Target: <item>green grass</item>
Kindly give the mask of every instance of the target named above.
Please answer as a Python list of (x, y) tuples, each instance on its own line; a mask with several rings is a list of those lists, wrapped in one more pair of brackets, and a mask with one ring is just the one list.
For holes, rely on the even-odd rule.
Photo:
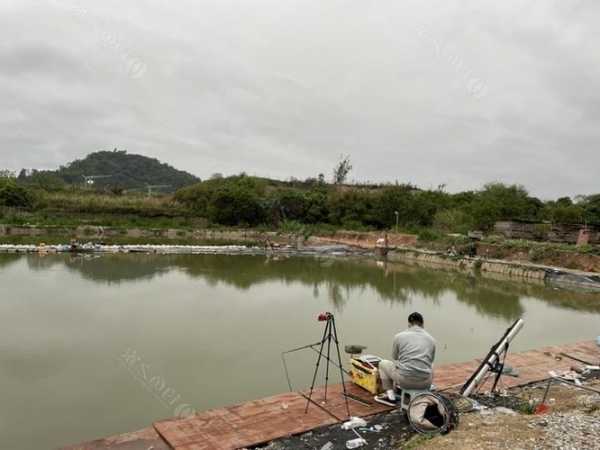
[(115, 195), (83, 191), (73, 191), (51, 192), (41, 191), (38, 195), (37, 204), (39, 209), (45, 209), (77, 212), (82, 213), (120, 213), (124, 214), (131, 213), (150, 216), (157, 215), (170, 215), (168, 216), (187, 214), (188, 210), (173, 200), (172, 196), (161, 196), (151, 197), (140, 195)]
[(397, 448), (399, 449), (406, 450), (417, 450), (422, 447), (422, 445), (434, 437), (431, 436), (416, 434), (404, 444)]
[[(208, 245), (232, 245), (255, 246), (263, 246), (263, 243), (256, 241), (224, 240), (225, 239), (189, 239), (177, 238), (173, 239), (150, 237), (137, 238), (131, 237), (109, 237), (101, 239), (87, 239), (83, 238), (77, 239), (84, 244), (86, 242), (101, 243), (108, 245)], [(6, 237), (0, 237), (0, 244), (23, 245), (38, 245), (42, 243), (49, 245), (69, 244), (71, 239), (69, 236), (10, 236)]]
[(0, 223), (15, 225), (62, 226), (75, 226), (89, 224), (105, 226), (143, 227), (152, 228), (176, 228), (206, 226), (206, 222), (192, 214), (189, 209), (174, 201), (172, 196), (167, 195), (152, 197), (131, 194), (125, 195), (114, 195), (83, 190), (67, 190), (55, 192), (36, 190), (34, 206), (29, 209), (7, 208), (0, 208)]
[(0, 212), (0, 223), (17, 226), (32, 225), (46, 227), (77, 227), (81, 225), (92, 225), (122, 228), (156, 228), (160, 229), (173, 228), (189, 229), (198, 228), (206, 228), (208, 224), (206, 220), (186, 214), (178, 215), (159, 215), (138, 214), (134, 212), (123, 213), (111, 211), (89, 212), (73, 211), (47, 208), (31, 211), (3, 208)]
[[(92, 225), (122, 229), (174, 229), (191, 231), (197, 229), (234, 230), (238, 228), (214, 224), (205, 219), (194, 214), (189, 208), (174, 200), (172, 194), (153, 197), (137, 194), (115, 195), (80, 189), (68, 189), (50, 192), (41, 190), (35, 190), (35, 206), (29, 210), (14, 208), (0, 208), (0, 224), (19, 226), (31, 226), (74, 229), (80, 226)], [(536, 262), (557, 256), (565, 252), (600, 256), (600, 246), (589, 246), (577, 247), (573, 245), (519, 240), (511, 240), (496, 236), (490, 236), (482, 242), (497, 245), (500, 249), (524, 251), (528, 253), (530, 261)], [(315, 236), (329, 236), (339, 230), (352, 231), (376, 231), (372, 228), (355, 221), (347, 221), (340, 225), (322, 224), (305, 224), (299, 221), (288, 220), (276, 225), (261, 225), (253, 228), (257, 231), (276, 231), (288, 234), (298, 234), (306, 237)], [(444, 252), (453, 247), (459, 254), (470, 245), (470, 240), (464, 236), (449, 236), (447, 232), (434, 227), (414, 226), (399, 228), (399, 232), (419, 235), (417, 247)], [(196, 242), (179, 235), (179, 239), (153, 238), (159, 242), (169, 243), (182, 242)], [(111, 238), (120, 242), (131, 242), (132, 238)], [(146, 242), (150, 242), (151, 238), (141, 238)], [(61, 242), (68, 237), (57, 237)], [(38, 237), (31, 240), (39, 242)], [(54, 234), (49, 230), (48, 235)]]
[[(317, 235), (320, 236), (330, 236), (340, 229), (339, 228), (329, 224), (306, 224), (296, 221), (285, 221), (280, 224), (276, 231), (287, 234), (296, 234), (304, 236), (306, 238)], [(265, 226), (264, 231), (273, 231), (273, 230)], [(345, 228), (344, 230), (350, 231)]]

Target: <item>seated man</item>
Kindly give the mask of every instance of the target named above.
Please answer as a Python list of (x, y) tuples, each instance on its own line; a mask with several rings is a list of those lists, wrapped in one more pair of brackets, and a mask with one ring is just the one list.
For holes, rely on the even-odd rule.
[(429, 389), (432, 383), (432, 365), (434, 360), (436, 343), (433, 337), (424, 330), (424, 318), (419, 312), (413, 312), (408, 318), (409, 328), (394, 337), (392, 355), (393, 361), (383, 360), (379, 363), (379, 371), (382, 382), (382, 386), (385, 392), (375, 397), (376, 402), (391, 406), (398, 405), (400, 400), (396, 398), (395, 387), (402, 389)]

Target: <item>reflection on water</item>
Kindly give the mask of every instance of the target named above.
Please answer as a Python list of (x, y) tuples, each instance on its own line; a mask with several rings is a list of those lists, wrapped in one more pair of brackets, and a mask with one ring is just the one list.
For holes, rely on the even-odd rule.
[[(367, 287), (375, 290), (381, 302), (404, 303), (415, 298), (424, 298), (436, 302), (446, 293), (452, 292), (460, 302), (470, 305), (483, 315), (502, 318), (511, 321), (522, 315), (524, 311), (520, 301), (521, 297), (535, 297), (560, 307), (600, 313), (600, 297), (596, 294), (590, 294), (553, 289), (511, 281), (493, 280), (451, 271), (439, 271), (402, 265), (353, 259), (347, 260), (328, 258), (323, 259), (292, 257), (271, 259), (261, 256), (191, 255), (71, 255), (42, 257), (27, 256), (27, 266), (33, 270), (46, 270), (59, 265), (79, 274), (84, 278), (100, 283), (117, 284), (130, 281), (150, 280), (173, 270), (180, 270), (195, 278), (202, 278), (210, 287), (222, 283), (246, 291), (253, 286), (275, 281), (289, 284), (297, 282), (312, 288), (313, 296), (318, 297), (322, 291), (326, 292), (334, 310), (341, 310), (351, 292), (361, 292)], [(10, 258), (0, 258), (0, 266), (16, 261), (21, 257), (12, 254)]]
[[(152, 421), (174, 415), (174, 409), (123, 365), (123, 355), (139, 355), (136, 367), (145, 366), (155, 382), (179, 396), (176, 404), (200, 410), (285, 391), (287, 387), (281, 367), (280, 352), (318, 340), (323, 328), (314, 318), (319, 311), (328, 310), (335, 312), (343, 343), (367, 344), (370, 352), (388, 357), (392, 335), (404, 327), (407, 315), (417, 309), (425, 315), (427, 327), (438, 341), (438, 363), (480, 358), (516, 317), (523, 316), (527, 325), (512, 345), (515, 350), (591, 338), (599, 333), (600, 299), (597, 295), (565, 292), (540, 286), (471, 277), (463, 274), (357, 260), (298, 258), (271, 259), (259, 256), (185, 255), (46, 255), (0, 255), (0, 384), (3, 388), (3, 407), (0, 411), (0, 448), (16, 449), (47, 448), (145, 427)], [(296, 386), (310, 383), (314, 355), (299, 355), (290, 366)]]

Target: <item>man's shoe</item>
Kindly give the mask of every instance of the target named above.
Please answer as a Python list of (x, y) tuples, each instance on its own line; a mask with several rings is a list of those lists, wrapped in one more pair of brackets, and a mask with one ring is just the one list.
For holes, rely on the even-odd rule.
[(400, 403), (400, 402), (397, 397), (395, 400), (390, 400), (386, 393), (382, 393), (374, 397), (374, 400), (379, 403), (392, 407), (397, 407)]

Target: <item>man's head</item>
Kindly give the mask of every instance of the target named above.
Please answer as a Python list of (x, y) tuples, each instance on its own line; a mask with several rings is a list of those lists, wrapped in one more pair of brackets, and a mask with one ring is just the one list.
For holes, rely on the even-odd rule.
[(420, 313), (416, 312), (412, 312), (408, 317), (408, 322), (410, 326), (415, 326), (423, 327), (424, 325), (424, 321), (423, 317)]

